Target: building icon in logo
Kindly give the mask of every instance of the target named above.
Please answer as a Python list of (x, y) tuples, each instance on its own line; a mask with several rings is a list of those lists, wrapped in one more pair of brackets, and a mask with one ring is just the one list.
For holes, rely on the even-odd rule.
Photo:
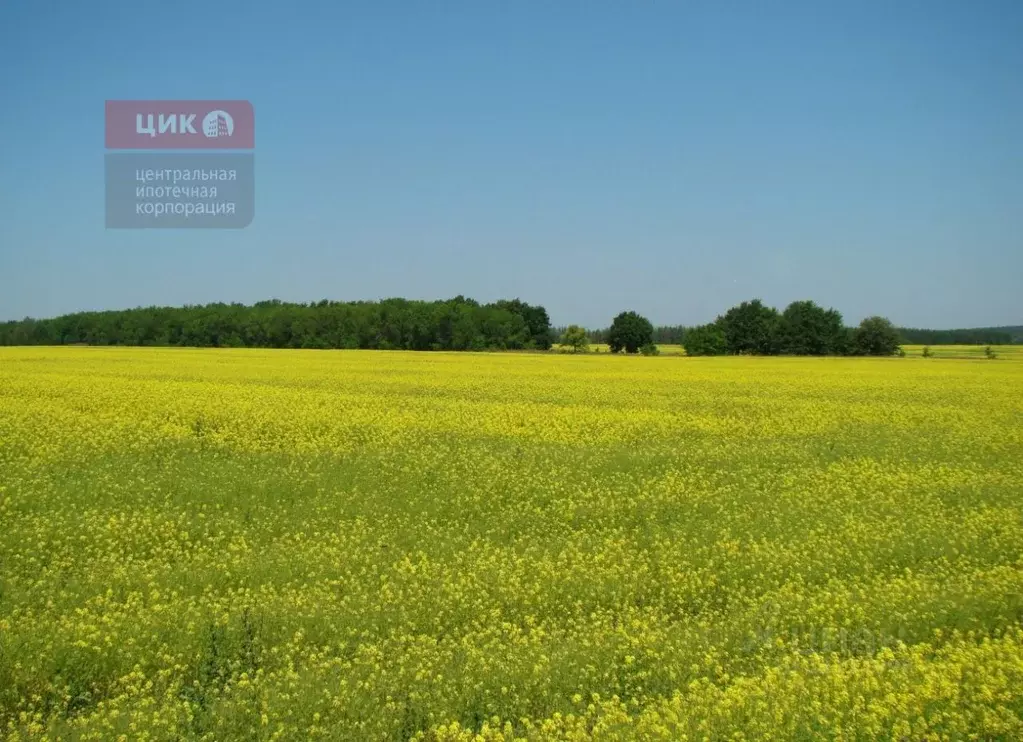
[(222, 110), (215, 110), (208, 113), (203, 120), (202, 127), (204, 135), (208, 138), (229, 137), (233, 134), (234, 128), (234, 124), (233, 119), (230, 114)]

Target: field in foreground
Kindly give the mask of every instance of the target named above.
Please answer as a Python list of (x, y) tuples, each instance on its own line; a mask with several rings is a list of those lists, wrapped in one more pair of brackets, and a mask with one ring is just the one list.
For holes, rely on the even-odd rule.
[(1023, 362), (931, 359), (705, 359), (304, 351), (2, 348), (0, 360), (0, 733), (10, 739), (202, 739), (473, 740), (546, 740), (817, 739), (1023, 738)]

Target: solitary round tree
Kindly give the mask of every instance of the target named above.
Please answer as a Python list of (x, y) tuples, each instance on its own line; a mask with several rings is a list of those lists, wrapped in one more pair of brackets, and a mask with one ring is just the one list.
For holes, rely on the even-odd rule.
[(560, 345), (572, 348), (573, 352), (586, 352), (589, 348), (589, 339), (585, 329), (577, 325), (570, 325), (565, 331), (560, 340)]
[(645, 345), (652, 343), (653, 337), (653, 327), (650, 321), (633, 311), (625, 311), (615, 317), (609, 330), (607, 339), (612, 353), (617, 353), (623, 350), (627, 353), (636, 353)]

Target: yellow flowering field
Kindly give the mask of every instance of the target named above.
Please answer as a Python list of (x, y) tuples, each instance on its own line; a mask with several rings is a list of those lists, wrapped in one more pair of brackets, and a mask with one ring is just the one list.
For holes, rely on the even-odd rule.
[(512, 740), (1023, 739), (1023, 363), (1018, 360), (722, 358), (107, 348), (0, 348), (0, 737), (10, 740)]

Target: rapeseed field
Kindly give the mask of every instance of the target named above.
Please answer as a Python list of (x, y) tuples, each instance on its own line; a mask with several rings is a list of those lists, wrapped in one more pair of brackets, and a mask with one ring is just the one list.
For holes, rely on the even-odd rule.
[(9, 740), (518, 740), (1023, 739), (1023, 364), (1019, 360), (722, 358), (102, 348), (0, 348), (0, 737)]

